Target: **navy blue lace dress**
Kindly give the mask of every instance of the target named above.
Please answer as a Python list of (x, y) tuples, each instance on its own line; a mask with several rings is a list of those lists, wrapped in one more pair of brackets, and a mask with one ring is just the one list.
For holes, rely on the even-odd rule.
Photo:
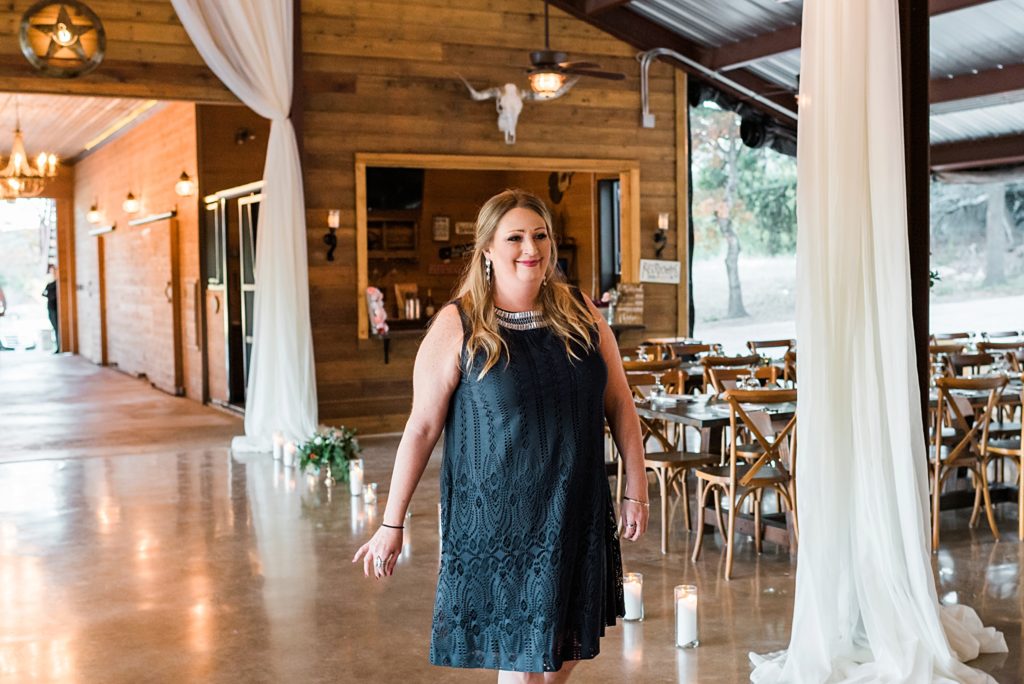
[(513, 313), (498, 311), (509, 353), (481, 380), (476, 379), (483, 360), (478, 358), (471, 373), (465, 372), (451, 399), (447, 416), (441, 478), (442, 548), (429, 658), (434, 665), (530, 672), (557, 671), (565, 660), (591, 659), (598, 654), (600, 637), (624, 613), (620, 548), (603, 456), (603, 398), (608, 373), (597, 346), (592, 350), (578, 349), (579, 360), (568, 357), (563, 344), (536, 313)]

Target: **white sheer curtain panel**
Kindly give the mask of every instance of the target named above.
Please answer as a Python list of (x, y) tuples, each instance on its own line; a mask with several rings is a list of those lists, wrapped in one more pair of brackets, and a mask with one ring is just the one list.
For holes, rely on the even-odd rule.
[(293, 2), (289, 0), (171, 0), (175, 10), (195, 46), (213, 72), (245, 105), (272, 122), (263, 177), (265, 183), (259, 217), (255, 262), (256, 282), (253, 341), (246, 399), (245, 436), (234, 438), (233, 449), (269, 451), (272, 432), (281, 429), (290, 440), (303, 440), (317, 428), (317, 405), (310, 319), (304, 195), (301, 169), (294, 129), (289, 118), (292, 96), (293, 62)]
[(797, 336), (800, 356), (798, 503), (800, 531), (793, 626), (788, 652), (751, 657), (755, 667), (750, 679), (756, 683), (989, 682), (989, 675), (962, 664), (983, 652), (1006, 652), (1003, 635), (983, 626), (973, 610), (965, 606), (939, 607), (929, 549), (928, 484), (911, 315), (898, 14), (897, 0), (805, 0), (803, 5), (798, 162)]

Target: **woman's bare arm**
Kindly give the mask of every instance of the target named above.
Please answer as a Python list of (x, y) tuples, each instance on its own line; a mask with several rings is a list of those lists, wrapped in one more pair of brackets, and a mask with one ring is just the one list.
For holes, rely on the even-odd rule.
[[(413, 407), (398, 448), (382, 522), (397, 527), (402, 526), (411, 499), (444, 426), (450, 398), (460, 380), (460, 359), (463, 336), (463, 329), (457, 308), (450, 304), (439, 312), (417, 352), (413, 378)], [(386, 559), (384, 573), (374, 573), (378, 576), (392, 574), (402, 543), (402, 531), (383, 526), (356, 553), (353, 562), (364, 559), (364, 574), (369, 575), (372, 559), (378, 557)]]
[[(632, 394), (626, 378), (614, 333), (591, 301), (587, 298), (588, 306), (597, 323), (600, 334), (600, 351), (607, 367), (608, 379), (604, 397), (605, 415), (620, 455), (623, 460), (626, 482), (625, 495), (631, 499), (646, 502), (648, 493), (644, 459), (644, 452), (641, 428)], [(625, 523), (636, 522), (638, 527), (624, 529), (623, 537), (635, 541), (647, 529), (647, 506), (624, 501), (622, 517)]]

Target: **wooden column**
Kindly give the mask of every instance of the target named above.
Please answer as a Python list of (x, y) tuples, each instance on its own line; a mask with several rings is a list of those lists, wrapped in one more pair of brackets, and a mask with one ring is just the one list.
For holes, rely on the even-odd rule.
[(929, 310), (930, 191), (929, 164), (929, 0), (899, 0), (905, 150), (907, 185), (908, 236), (909, 240), (912, 310), (923, 423), (927, 427), (929, 360), (928, 356)]
[(675, 157), (676, 229), (676, 257), (680, 264), (680, 282), (677, 288), (677, 317), (676, 336), (687, 337), (690, 331), (689, 250), (689, 176), (690, 172), (689, 157), (688, 75), (684, 72), (675, 68), (675, 131), (676, 153)]

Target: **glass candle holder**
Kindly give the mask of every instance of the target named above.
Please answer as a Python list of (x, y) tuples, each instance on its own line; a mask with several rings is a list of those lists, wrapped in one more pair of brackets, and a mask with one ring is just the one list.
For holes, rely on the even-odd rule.
[(375, 504), (377, 501), (377, 493), (378, 485), (375, 481), (374, 483), (365, 484), (363, 487), (363, 499), (365, 504)]
[(693, 585), (679, 585), (674, 588), (675, 618), (675, 645), (680, 648), (694, 648), (699, 644), (698, 629), (698, 600), (697, 587)]
[(349, 478), (350, 492), (351, 496), (361, 496), (363, 492), (363, 459), (353, 459), (349, 461)]
[(273, 451), (272, 449), (273, 460), (278, 461), (282, 461), (285, 441), (283, 433), (279, 431), (274, 431), (272, 438)]
[(644, 617), (644, 613), (642, 596), (643, 584), (643, 575), (640, 573), (631, 573), (624, 573), (623, 580), (625, 611), (623, 619), (629, 621), (642, 621)]

